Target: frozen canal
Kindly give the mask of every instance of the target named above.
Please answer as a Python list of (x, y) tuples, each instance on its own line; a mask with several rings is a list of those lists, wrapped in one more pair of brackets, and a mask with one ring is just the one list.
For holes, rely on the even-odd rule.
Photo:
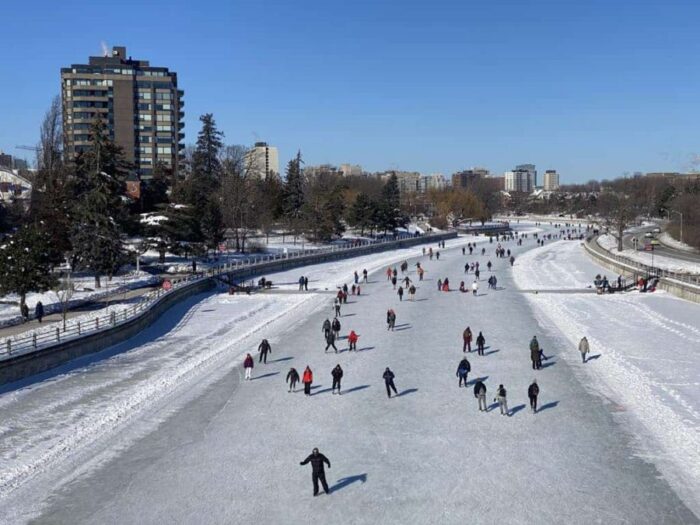
[[(487, 256), (461, 256), (466, 238), (449, 242), (439, 261), (420, 256), (420, 248), (386, 253), (269, 276), (293, 290), (299, 274), (307, 274), (318, 293), (243, 296), (207, 295), (184, 303), (136, 339), (89, 360), (0, 393), (0, 520), (10, 523), (566, 523), (697, 523), (698, 493), (679, 489), (680, 481), (695, 483), (694, 464), (678, 467), (678, 446), (660, 449), (661, 436), (629, 395), (609, 399), (620, 387), (602, 371), (620, 360), (609, 361), (606, 346), (600, 357), (582, 366), (573, 346), (579, 330), (551, 320), (552, 311), (519, 290), (507, 260), (493, 257), (494, 245), (485, 244)], [(499, 382), (507, 387), (512, 416), (478, 412), (471, 388), (460, 390), (455, 373), (462, 354), (461, 333), (467, 325), (487, 338), (486, 356), (469, 355), (473, 378), (483, 378), (491, 402)], [(322, 321), (331, 315), (332, 291), (364, 268), (373, 272), (360, 297), (350, 297), (341, 319), (343, 335), (354, 329), (360, 336), (357, 353), (323, 354)], [(419, 284), (416, 302), (400, 301), (383, 273), (387, 264), (408, 259), (411, 278), (417, 281), (414, 263), (420, 259), (426, 270), (426, 280)], [(333, 462), (327, 476), (333, 494), (312, 498), (310, 467), (298, 464), (317, 446)], [(465, 259), (482, 263), (480, 295), (437, 292), (436, 279), (448, 276), (454, 290), (463, 278)], [(678, 355), (691, 360), (700, 318), (698, 306), (687, 304), (677, 332)], [(288, 393), (283, 380), (290, 365), (302, 372), (307, 363), (315, 371), (314, 396)], [(242, 359), (266, 336), (274, 349), (267, 366), (256, 364), (253, 381), (243, 382)], [(506, 243), (516, 253), (516, 271), (523, 258), (532, 272), (545, 271), (545, 260), (533, 260), (539, 250), (571, 250), (566, 243), (538, 249), (530, 238), (521, 249)], [(527, 344), (535, 333), (549, 358), (543, 371), (532, 371)], [(661, 408), (690, 405), (688, 415), (698, 410), (692, 387), (677, 387), (682, 402), (658, 396)], [(525, 391), (534, 377), (539, 382), (541, 413), (530, 414)], [(395, 372), (400, 397), (387, 399), (381, 375), (387, 365)], [(345, 371), (342, 396), (332, 395), (330, 371), (338, 362)], [(658, 329), (653, 323), (635, 323), (634, 332), (641, 344)], [(487, 290), (485, 264), (491, 259), (501, 290)], [(690, 418), (680, 430), (688, 433), (685, 445), (697, 443), (697, 421)], [(384, 320), (389, 306), (397, 312), (397, 331), (388, 334)], [(550, 282), (531, 280), (516, 273), (520, 287), (552, 286)], [(686, 366), (682, 383), (698, 381), (692, 365)]]

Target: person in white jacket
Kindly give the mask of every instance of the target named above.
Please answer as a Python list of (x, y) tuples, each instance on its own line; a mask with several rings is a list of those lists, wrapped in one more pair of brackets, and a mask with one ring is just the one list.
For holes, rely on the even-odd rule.
[(584, 363), (586, 363), (586, 357), (590, 350), (588, 341), (586, 337), (584, 336), (579, 343), (578, 348), (578, 349), (581, 354), (583, 364)]
[(478, 291), (479, 286), (477, 281), (475, 280), (472, 285), (472, 287), (473, 295), (476, 296)]

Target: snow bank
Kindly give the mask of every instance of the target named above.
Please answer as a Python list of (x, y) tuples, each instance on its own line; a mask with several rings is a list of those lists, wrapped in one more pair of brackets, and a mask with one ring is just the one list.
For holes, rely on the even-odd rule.
[(697, 249), (672, 237), (668, 232), (662, 232), (658, 238), (661, 243), (670, 247), (677, 250), (693, 253), (697, 253), (699, 251)]
[[(609, 233), (598, 237), (597, 241), (600, 246), (616, 255), (625, 256), (635, 261), (648, 266), (652, 266), (652, 252), (640, 251), (632, 249), (626, 248), (621, 251), (617, 251), (617, 239)], [(657, 268), (680, 273), (700, 273), (700, 263), (685, 261), (654, 253), (653, 260), (654, 267)]]

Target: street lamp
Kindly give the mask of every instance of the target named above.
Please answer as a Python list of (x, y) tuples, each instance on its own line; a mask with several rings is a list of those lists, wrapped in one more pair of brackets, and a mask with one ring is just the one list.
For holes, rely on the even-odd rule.
[(680, 242), (683, 243), (683, 214), (680, 212), (663, 208), (662, 209), (667, 212), (668, 218), (670, 222), (670, 215), (671, 213), (675, 213), (679, 215), (680, 219)]

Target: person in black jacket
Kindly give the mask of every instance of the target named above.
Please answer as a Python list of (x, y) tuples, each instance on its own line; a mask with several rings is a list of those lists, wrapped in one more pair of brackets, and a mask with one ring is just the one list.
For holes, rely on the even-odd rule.
[(292, 391), (296, 392), (295, 388), (297, 383), (298, 383), (300, 378), (298, 373), (295, 368), (291, 367), (286, 377), (286, 380), (289, 384), (289, 388), (288, 392), (292, 392)]
[(341, 394), (341, 380), (343, 376), (343, 371), (340, 365), (338, 363), (332, 371), (332, 393), (335, 394), (336, 392), (336, 387), (339, 395)]
[(322, 326), (322, 330), (324, 333), (324, 337), (328, 338), (328, 334), (331, 330), (331, 323), (329, 319), (327, 319), (323, 322)]
[(259, 362), (264, 362), (266, 365), (266, 361), (268, 353), (271, 353), (271, 346), (268, 341), (267, 339), (263, 339), (258, 348), (258, 350), (260, 354), (259, 358)]
[(462, 387), (462, 383), (466, 389), (467, 386), (468, 379), (468, 373), (472, 370), (469, 362), (465, 356), (460, 362), (457, 370), (456, 375), (459, 379), (459, 387)]
[(530, 406), (534, 414), (537, 410), (537, 400), (539, 393), (539, 387), (536, 380), (533, 380), (533, 383), (529, 386), (528, 391), (528, 395), (530, 402)]
[(394, 378), (395, 376), (388, 366), (383, 375), (383, 379), (384, 379), (388, 397), (391, 398), (391, 390), (393, 390), (394, 394), (397, 395), (397, 390), (394, 383)]
[(327, 346), (326, 344), (325, 352), (327, 352), (330, 346), (331, 347), (332, 346), (336, 353), (338, 353), (338, 349), (335, 345), (335, 339), (336, 339), (334, 331), (331, 330), (327, 332), (326, 336), (326, 340)]
[(44, 315), (44, 309), (43, 305), (41, 301), (38, 301), (35, 307), (35, 316), (39, 323), (43, 323), (42, 322)]
[(485, 384), (481, 380), (477, 380), (474, 386), (474, 396), (478, 399), (479, 411), (487, 411), (486, 394), (486, 389), (487, 391)]
[(324, 462), (330, 470), (331, 466), (330, 462), (327, 457), (319, 452), (318, 448), (314, 448), (311, 455), (308, 456), (304, 461), (300, 462), (300, 465), (305, 465), (310, 462), (312, 466), (312, 479), (314, 491), (314, 496), (317, 496), (319, 491), (318, 486), (319, 481), (320, 481), (326, 494), (330, 494), (328, 486), (325, 477)]
[(477, 349), (478, 355), (479, 355), (483, 356), (484, 354), (485, 338), (480, 330), (476, 340), (477, 345)]

